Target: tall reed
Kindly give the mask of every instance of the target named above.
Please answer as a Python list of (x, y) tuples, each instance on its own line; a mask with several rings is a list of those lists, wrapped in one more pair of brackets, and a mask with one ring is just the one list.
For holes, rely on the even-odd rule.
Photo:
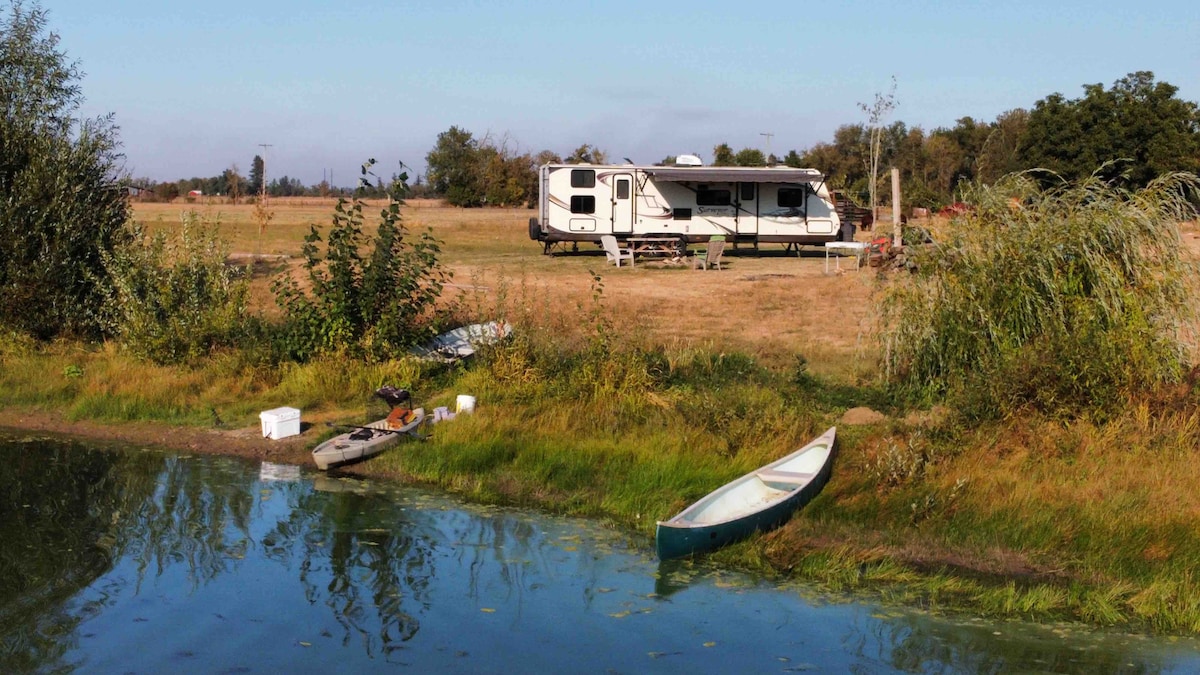
[(888, 381), (907, 394), (932, 402), (946, 397), (973, 416), (1002, 416), (1027, 406), (1055, 413), (1103, 413), (1133, 392), (1178, 379), (1187, 364), (1186, 328), (1195, 317), (1195, 267), (1180, 245), (1179, 222), (1196, 217), (1192, 199), (1200, 185), (1196, 175), (1168, 174), (1140, 191), (1126, 191), (1095, 179), (1043, 189), (1028, 174), (1015, 174), (993, 186), (971, 185), (965, 193), (974, 210), (952, 221), (935, 244), (910, 248), (917, 274), (885, 281), (877, 304), (877, 337)]

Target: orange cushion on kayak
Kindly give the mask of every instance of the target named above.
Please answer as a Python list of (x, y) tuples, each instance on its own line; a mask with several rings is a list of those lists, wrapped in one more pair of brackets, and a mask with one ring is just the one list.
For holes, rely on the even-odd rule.
[(387, 418), (387, 426), (390, 428), (398, 428), (403, 426), (412, 420), (413, 414), (412, 410), (400, 408), (396, 408), (391, 411)]

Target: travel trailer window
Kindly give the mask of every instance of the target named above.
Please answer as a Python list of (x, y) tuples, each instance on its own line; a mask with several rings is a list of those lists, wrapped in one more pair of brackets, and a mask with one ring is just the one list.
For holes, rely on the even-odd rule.
[(595, 186), (595, 170), (575, 169), (571, 171), (571, 187), (578, 188), (591, 188)]
[(731, 191), (727, 189), (709, 189), (701, 185), (696, 194), (696, 201), (698, 206), (727, 206), (731, 204)]
[(806, 198), (808, 191), (807, 186), (799, 188), (787, 188), (781, 187), (778, 192), (778, 205), (781, 207), (798, 208), (803, 209), (806, 205)]
[(616, 195), (617, 199), (628, 199), (630, 195), (630, 181), (626, 179), (619, 179), (617, 182), (617, 193)]
[(688, 208), (676, 208), (672, 211), (674, 220), (692, 220), (692, 209)]
[(595, 212), (595, 197), (590, 195), (576, 195), (571, 197), (570, 211), (574, 213), (591, 214)]
[(755, 183), (740, 183), (740, 200), (744, 202), (747, 201), (753, 201), (755, 198)]

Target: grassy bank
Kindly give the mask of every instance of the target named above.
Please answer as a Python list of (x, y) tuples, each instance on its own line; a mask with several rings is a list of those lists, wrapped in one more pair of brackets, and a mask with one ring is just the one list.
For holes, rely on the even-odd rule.
[(315, 426), (310, 443), (332, 434), (319, 421), (360, 421), (366, 417), (367, 393), (384, 381), (411, 388), (425, 406), (452, 405), (455, 393), (472, 392), (481, 401), (477, 413), (436, 427), (432, 438), (380, 456), (359, 470), (444, 487), (471, 499), (602, 518), (633, 530), (651, 547), (655, 520), (669, 516), (718, 485), (792, 449), (834, 423), (851, 406), (867, 402), (890, 416), (866, 427), (839, 424), (839, 456), (826, 491), (785, 527), (715, 554), (726, 564), (873, 593), (894, 601), (1030, 619), (1076, 619), (1105, 625), (1127, 624), (1165, 631), (1200, 632), (1200, 591), (1191, 572), (1200, 562), (1200, 498), (1193, 488), (1200, 476), (1192, 460), (1200, 435), (1195, 389), (1187, 386), (1135, 405), (1105, 425), (1028, 418), (967, 429), (943, 411), (896, 411), (879, 391), (812, 375), (801, 362), (784, 369), (764, 367), (749, 355), (700, 349), (671, 350), (633, 339), (609, 342), (604, 311), (594, 310), (594, 323), (566, 330), (567, 313), (531, 312), (510, 341), (467, 366), (433, 366), (405, 359), (369, 366), (329, 359), (272, 371), (247, 367), (232, 356), (189, 369), (135, 363), (112, 349), (63, 344), (42, 348), (8, 337), (0, 370), (0, 407), (48, 409), (117, 425), (130, 420), (229, 429), (255, 425), (257, 411), (284, 404), (302, 407)]

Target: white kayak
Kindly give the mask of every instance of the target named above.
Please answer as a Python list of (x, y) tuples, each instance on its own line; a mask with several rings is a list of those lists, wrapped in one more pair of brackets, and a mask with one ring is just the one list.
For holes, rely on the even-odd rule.
[(320, 444), (313, 451), (313, 459), (319, 469), (326, 470), (364, 460), (371, 457), (396, 444), (405, 436), (414, 434), (425, 418), (424, 408), (416, 408), (407, 415), (400, 426), (390, 427), (388, 419), (377, 420), (347, 433), (339, 435)]

